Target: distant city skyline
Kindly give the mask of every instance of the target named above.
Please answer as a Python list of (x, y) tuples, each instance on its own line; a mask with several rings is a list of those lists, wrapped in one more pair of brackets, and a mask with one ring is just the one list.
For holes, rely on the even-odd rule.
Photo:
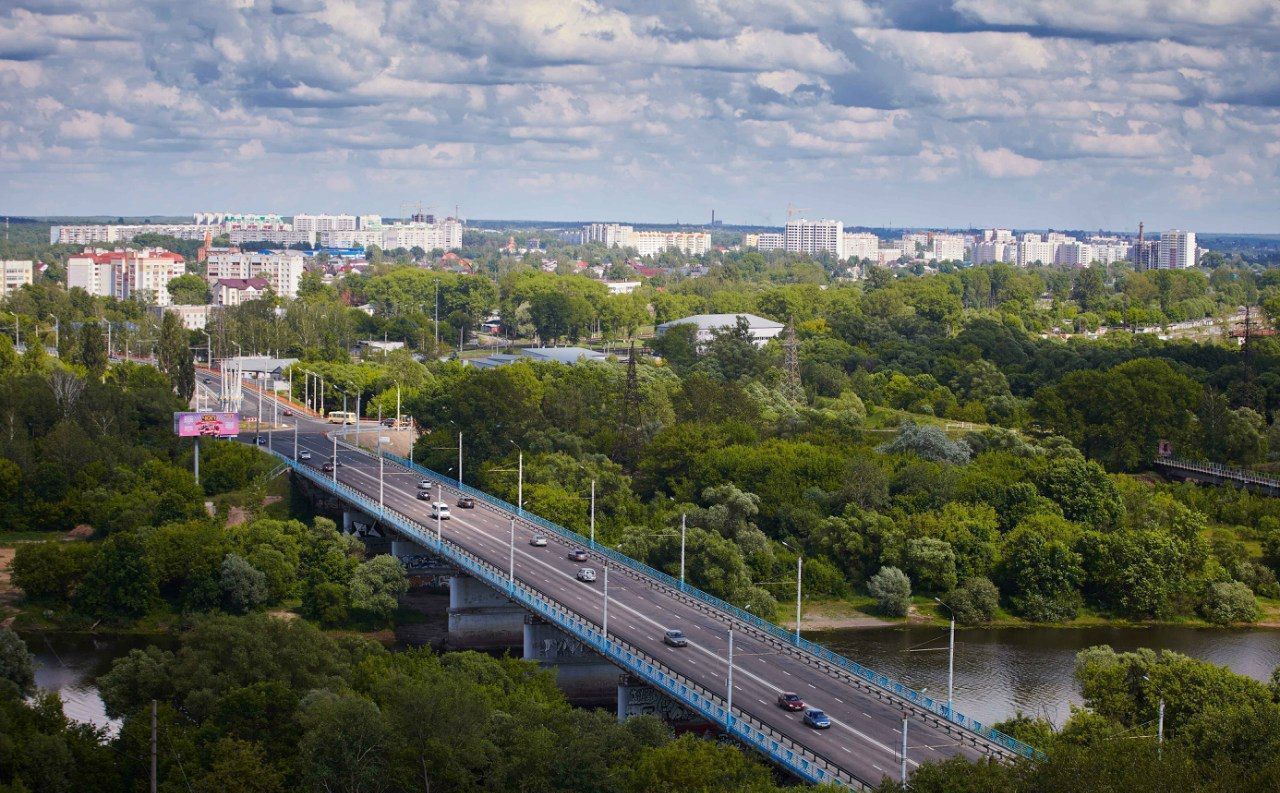
[(366, 207), (396, 217), (401, 204), (432, 201), (441, 216), (461, 204), (464, 217), (706, 223), (712, 209), (729, 224), (783, 226), (788, 203), (804, 207), (806, 216), (872, 227), (1137, 229), (1193, 228), (1238, 233), (1280, 232), (1280, 5), (1271, 0), (1226, 0), (1165, 4), (1134, 0), (950, 0), (695, 2), (541, 0), (424, 5), (382, 0), (355, 2), (201, 2), (176, 15), (165, 0), (15, 0), (0, 11), (0, 215), (183, 215), (194, 204), (240, 210), (327, 213)]

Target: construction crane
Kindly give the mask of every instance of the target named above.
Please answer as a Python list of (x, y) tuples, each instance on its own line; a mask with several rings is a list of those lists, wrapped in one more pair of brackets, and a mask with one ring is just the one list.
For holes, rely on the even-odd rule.
[(792, 220), (795, 214), (810, 211), (809, 208), (799, 208), (794, 206), (794, 204), (789, 203), (787, 207), (787, 215), (788, 221)]

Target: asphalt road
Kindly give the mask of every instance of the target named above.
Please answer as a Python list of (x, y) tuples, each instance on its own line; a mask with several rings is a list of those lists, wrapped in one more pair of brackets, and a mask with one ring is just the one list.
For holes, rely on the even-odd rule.
[[(902, 709), (844, 683), (790, 653), (780, 652), (739, 625), (734, 631), (733, 705), (870, 785), (899, 776)], [(727, 694), (729, 617), (708, 614), (678, 599), (666, 588), (622, 567), (612, 566), (609, 578), (609, 632), (721, 696)], [(515, 520), (514, 553), (516, 579), (600, 625), (603, 618), (603, 557), (590, 552), (590, 561), (578, 564), (566, 558), (570, 548), (556, 535)], [(444, 537), (502, 569), (507, 569), (512, 549), (511, 516), (478, 501), (475, 510), (454, 507), (458, 494), (446, 486), (443, 491), (454, 517), (439, 524)], [(417, 498), (419, 475), (389, 462), (384, 467), (384, 504), (435, 530), (428, 502)], [(982, 753), (914, 717), (909, 727), (908, 765), (941, 760), (959, 754), (978, 759)], [(338, 481), (377, 499), (379, 494), (379, 462), (373, 455), (339, 447)], [(297, 449), (312, 451), (312, 459), (303, 463), (318, 469), (331, 458), (334, 443), (323, 434), (338, 427), (301, 416), (282, 420), (298, 423)], [(803, 725), (800, 713), (785, 712), (775, 705), (781, 692), (795, 692), (810, 705), (824, 710), (833, 721), (830, 729), (818, 731)], [(292, 456), (295, 432), (289, 429), (275, 432), (270, 442), (275, 450)], [(673, 649), (662, 642), (663, 631), (679, 627), (689, 639), (689, 647)], [(574, 577), (582, 566), (594, 567), (602, 577), (590, 585)], [(256, 395), (246, 388), (243, 416), (256, 414)], [(533, 534), (545, 535), (549, 544), (541, 549), (528, 544)], [(381, 431), (366, 423), (361, 433)], [(252, 444), (252, 432), (241, 437)]]

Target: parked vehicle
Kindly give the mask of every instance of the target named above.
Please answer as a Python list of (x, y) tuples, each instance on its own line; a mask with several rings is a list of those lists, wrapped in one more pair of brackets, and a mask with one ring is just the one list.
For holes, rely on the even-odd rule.
[(664, 632), (663, 642), (671, 647), (686, 647), (688, 644), (688, 640), (680, 629), (669, 629)]
[(548, 543), (547, 538), (542, 535), (535, 535), (530, 539), (529, 544), (534, 547), (546, 547)]
[(792, 692), (784, 692), (777, 697), (777, 705), (785, 710), (792, 711), (800, 711), (805, 709), (806, 705), (802, 699), (796, 694)]
[(475, 507), (475, 502), (474, 498), (467, 496), (463, 496), (458, 499), (456, 504), (459, 508), (472, 509)]
[(432, 503), (431, 514), (431, 518), (438, 518), (441, 520), (449, 520), (451, 516), (449, 508), (445, 503), (437, 501)]
[(803, 722), (807, 725), (815, 729), (828, 729), (831, 725), (831, 720), (821, 709), (811, 708), (804, 712)]
[(583, 562), (588, 560), (588, 554), (583, 548), (574, 548), (569, 551), (568, 556), (569, 559), (576, 562)]
[(592, 568), (587, 567), (579, 569), (576, 576), (578, 580), (588, 583), (592, 583), (596, 581), (597, 577), (596, 571)]

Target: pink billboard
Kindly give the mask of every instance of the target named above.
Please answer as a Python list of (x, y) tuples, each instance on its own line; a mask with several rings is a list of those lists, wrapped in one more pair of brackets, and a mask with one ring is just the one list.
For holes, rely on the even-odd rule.
[(181, 437), (234, 437), (240, 432), (240, 418), (238, 413), (230, 412), (174, 412), (174, 432)]

